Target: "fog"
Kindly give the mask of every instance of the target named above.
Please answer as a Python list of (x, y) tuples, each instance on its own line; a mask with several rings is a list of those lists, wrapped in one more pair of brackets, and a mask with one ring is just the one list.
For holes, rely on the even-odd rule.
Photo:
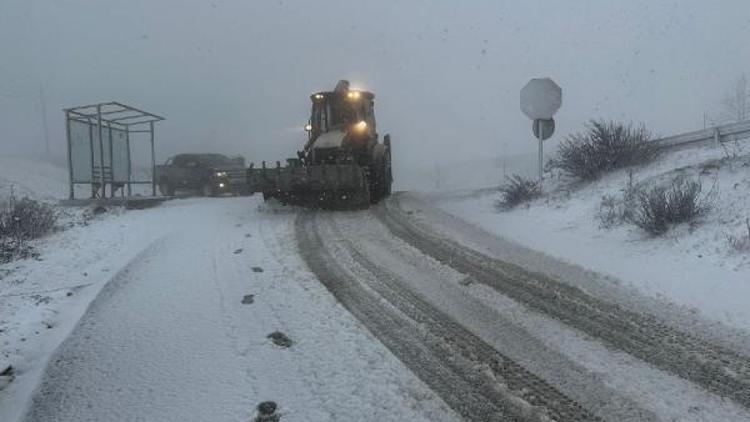
[(661, 135), (702, 128), (705, 113), (714, 113), (734, 78), (750, 68), (750, 2), (744, 0), (714, 2), (694, 1), (424, 1), (173, 1), (0, 0), (0, 153), (45, 155), (44, 121), (46, 116), (52, 155), (59, 160), (64, 156), (64, 107), (115, 100), (165, 116), (167, 120), (157, 125), (157, 152), (159, 161), (176, 152), (213, 151), (247, 156), (248, 161), (279, 160), (292, 156), (306, 138), (302, 128), (308, 117), (310, 92), (332, 88), (338, 79), (349, 79), (353, 86), (375, 91), (379, 133), (393, 136), (395, 173), (400, 187), (420, 187), (408, 180), (412, 169), (535, 152), (529, 120), (519, 111), (519, 90), (531, 77), (550, 76), (563, 87), (563, 105), (556, 117), (557, 133), (548, 143), (550, 149), (592, 117), (642, 122)]

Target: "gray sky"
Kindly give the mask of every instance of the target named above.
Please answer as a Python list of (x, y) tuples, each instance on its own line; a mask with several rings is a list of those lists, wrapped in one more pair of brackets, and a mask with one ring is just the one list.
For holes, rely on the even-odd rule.
[(311, 91), (331, 88), (340, 77), (375, 92), (379, 132), (393, 134), (396, 171), (415, 162), (424, 165), (533, 151), (529, 121), (519, 112), (519, 90), (530, 77), (550, 76), (563, 87), (564, 105), (556, 117), (558, 131), (550, 146), (591, 118), (601, 117), (643, 122), (658, 133), (669, 134), (703, 127), (703, 113), (715, 111), (733, 79), (750, 68), (750, 0), (634, 1), (577, 0), (573, 1), (368, 1), (336, 0), (317, 1), (55, 0), (0, 0), (0, 144), (5, 152), (43, 151), (39, 99), (40, 85), (45, 89), (51, 138), (59, 156), (64, 150), (63, 107), (109, 100), (121, 101), (166, 116), (157, 133), (159, 159), (180, 151), (214, 151), (246, 155), (250, 161), (282, 159), (293, 155), (303, 142)]

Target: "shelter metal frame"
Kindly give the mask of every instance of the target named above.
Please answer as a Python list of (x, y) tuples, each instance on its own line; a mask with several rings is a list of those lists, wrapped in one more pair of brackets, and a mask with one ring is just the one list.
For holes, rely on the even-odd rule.
[[(107, 199), (107, 185), (110, 185), (110, 197), (114, 197), (117, 189), (121, 188), (121, 196), (126, 196), (124, 186), (116, 186), (112, 173), (112, 163), (113, 145), (112, 130), (124, 132), (127, 151), (127, 181), (121, 183), (127, 186), (127, 196), (132, 196), (132, 185), (139, 184), (150, 184), (152, 188), (152, 195), (156, 197), (156, 183), (154, 178), (156, 165), (155, 156), (155, 136), (154, 127), (156, 122), (166, 120), (162, 117), (118, 102), (106, 102), (63, 109), (66, 121), (66, 132), (69, 179), (69, 200), (75, 199), (75, 184), (90, 184), (92, 188), (92, 199), (98, 198)], [(89, 131), (89, 141), (91, 157), (91, 180), (87, 182), (76, 181), (74, 177), (71, 132), (71, 122), (78, 122), (88, 125)], [(145, 133), (149, 134), (151, 168), (151, 180), (133, 180), (132, 173), (130, 135), (134, 133)], [(99, 166), (95, 166), (94, 151), (94, 129), (98, 135)], [(105, 137), (108, 143), (109, 159), (110, 166), (108, 175), (105, 165), (104, 148)], [(108, 135), (104, 135), (105, 129)]]

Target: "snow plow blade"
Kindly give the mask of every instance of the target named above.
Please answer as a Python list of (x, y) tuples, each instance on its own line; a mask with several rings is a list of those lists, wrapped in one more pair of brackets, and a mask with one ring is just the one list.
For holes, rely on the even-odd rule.
[(248, 183), (251, 193), (259, 192), (263, 194), (264, 200), (275, 199), (284, 205), (299, 205), (313, 208), (336, 209), (356, 209), (367, 208), (371, 202), (365, 169), (357, 164), (322, 164), (305, 166), (298, 160), (289, 158), (287, 166), (282, 167), (278, 161), (275, 167), (267, 167), (264, 161), (261, 168), (248, 168)]

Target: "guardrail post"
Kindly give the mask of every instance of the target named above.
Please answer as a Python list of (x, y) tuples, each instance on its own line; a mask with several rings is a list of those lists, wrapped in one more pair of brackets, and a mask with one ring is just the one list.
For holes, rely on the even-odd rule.
[(717, 126), (714, 131), (714, 139), (716, 143), (717, 146), (721, 146), (721, 141), (719, 128)]
[(151, 174), (152, 196), (156, 196), (156, 182), (155, 175), (156, 177), (155, 171), (156, 167), (155, 154), (155, 146), (154, 127), (154, 123), (152, 120), (149, 124), (150, 150), (151, 148)]

